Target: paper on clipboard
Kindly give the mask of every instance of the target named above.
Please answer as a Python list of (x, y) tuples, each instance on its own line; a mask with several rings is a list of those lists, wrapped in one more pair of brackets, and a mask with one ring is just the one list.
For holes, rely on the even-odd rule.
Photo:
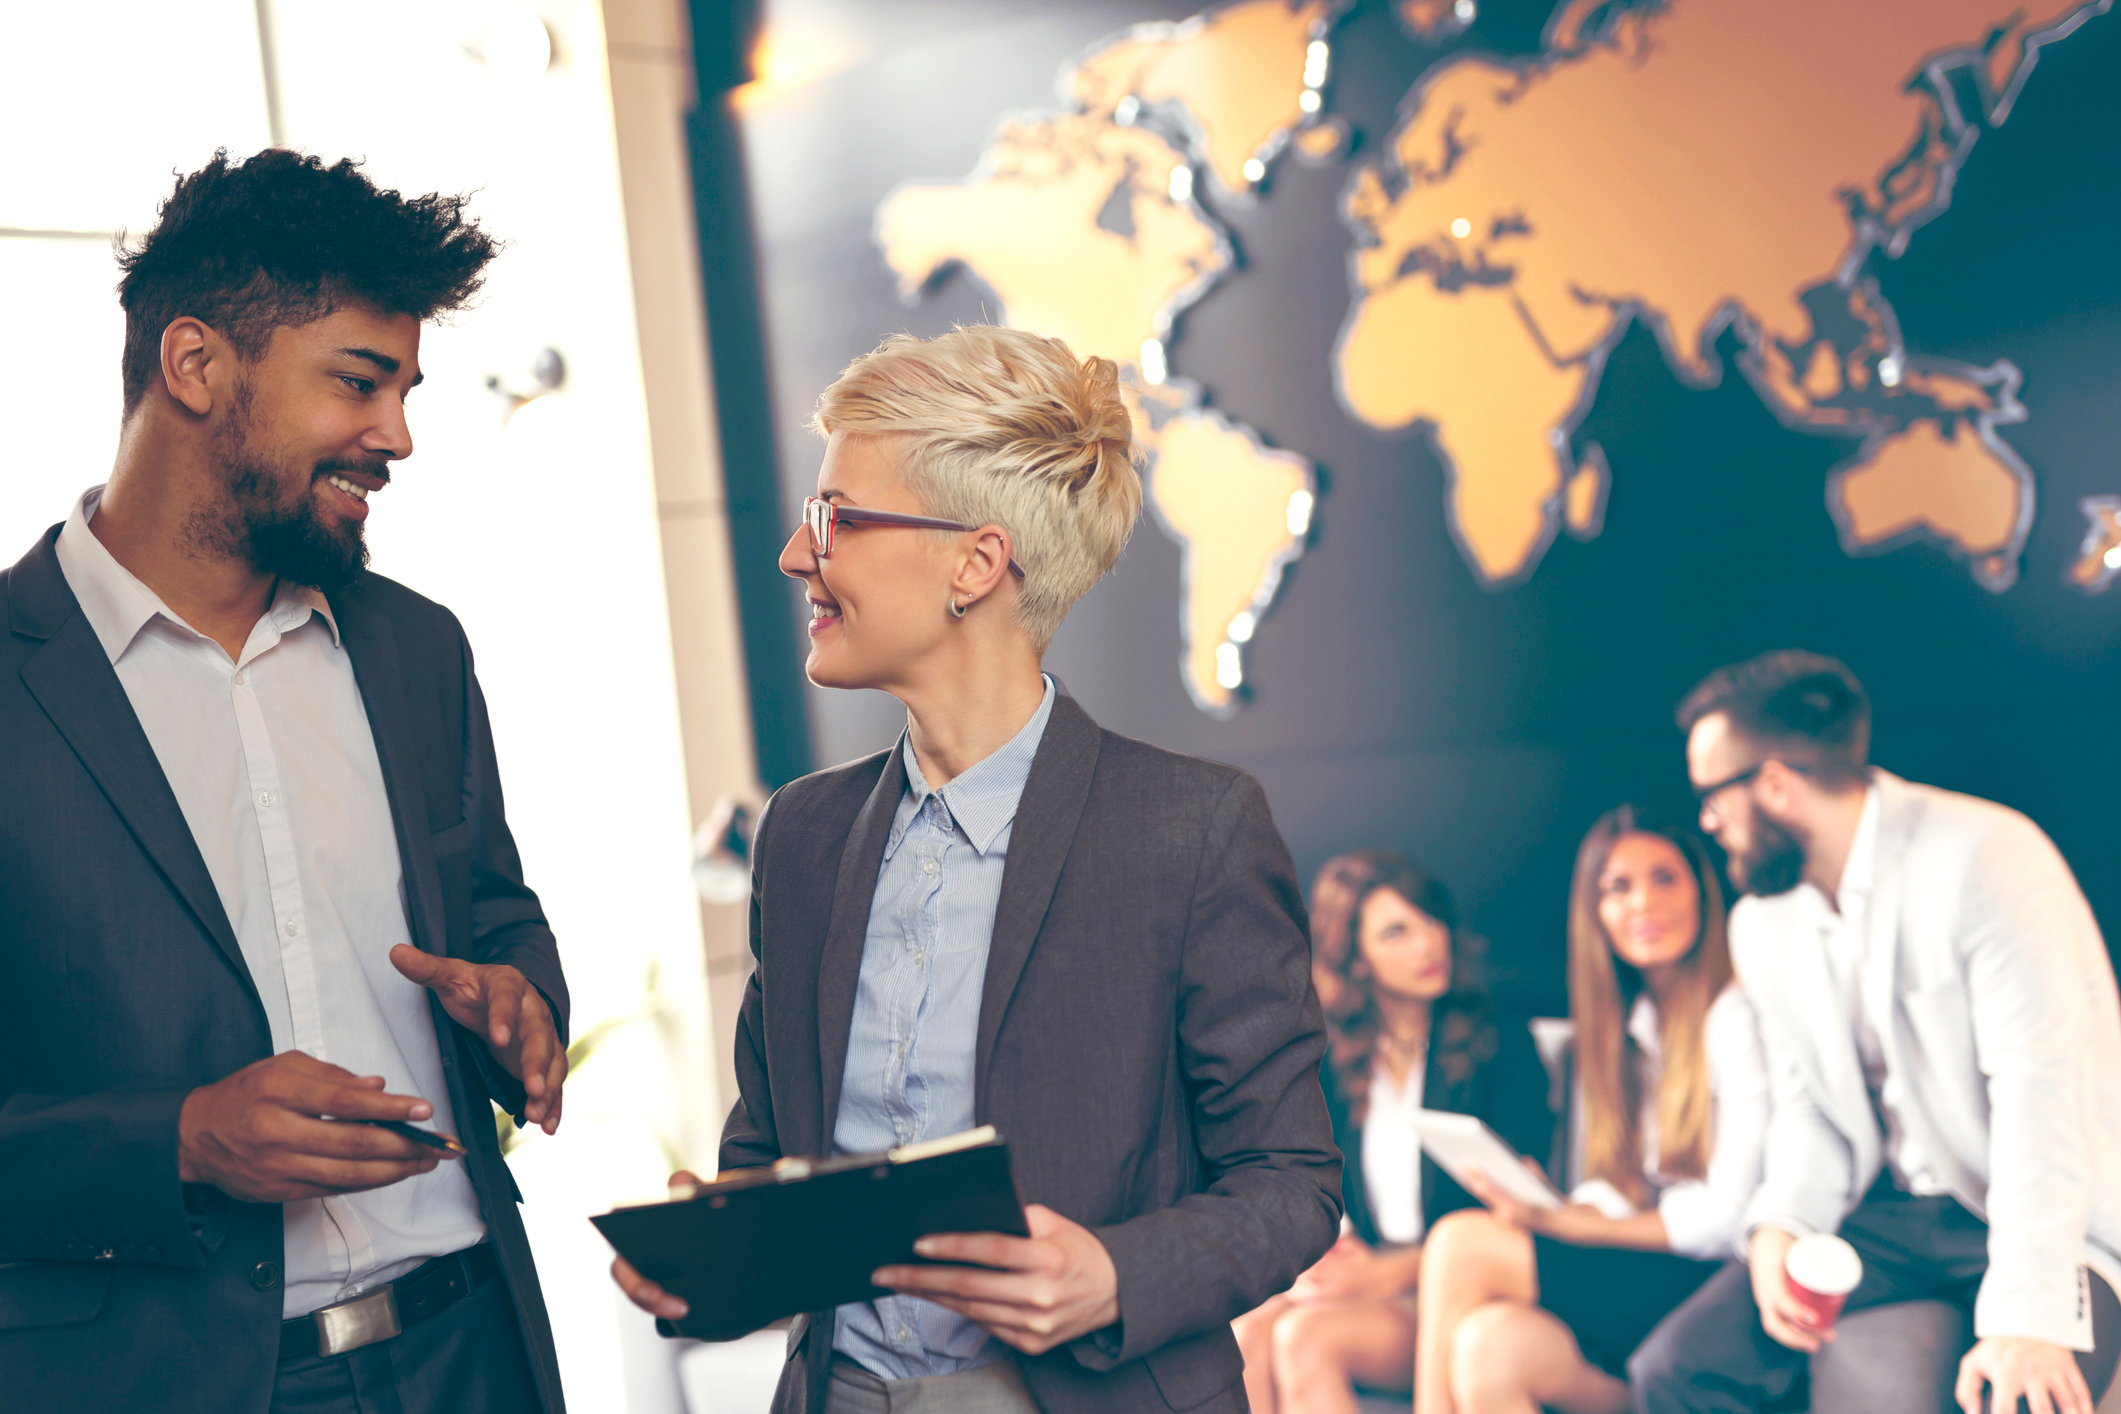
[(1518, 1153), (1477, 1117), (1458, 1113), (1421, 1109), (1411, 1117), (1423, 1152), (1464, 1187), (1470, 1175), (1478, 1173), (1490, 1186), (1524, 1205), (1547, 1212), (1564, 1207), (1565, 1199), (1542, 1174), (1534, 1171)]

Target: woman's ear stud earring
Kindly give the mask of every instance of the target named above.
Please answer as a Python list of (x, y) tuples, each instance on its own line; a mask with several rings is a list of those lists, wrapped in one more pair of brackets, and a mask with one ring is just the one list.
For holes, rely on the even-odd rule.
[(947, 601), (947, 606), (950, 613), (955, 619), (964, 619), (966, 612), (966, 607), (953, 597)]

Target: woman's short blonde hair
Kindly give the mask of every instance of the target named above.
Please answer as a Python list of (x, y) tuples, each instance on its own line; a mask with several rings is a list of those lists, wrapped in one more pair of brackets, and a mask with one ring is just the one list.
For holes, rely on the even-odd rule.
[(824, 437), (838, 431), (906, 438), (902, 468), (928, 514), (973, 525), (997, 524), (1009, 532), (1015, 557), (1026, 573), (1016, 600), (1016, 617), (1042, 653), (1071, 606), (1115, 564), (1139, 516), (1142, 498), (1129, 412), (1120, 396), (1117, 365), (1102, 356), (1078, 359), (1063, 341), (992, 325), (971, 325), (928, 340), (896, 334), (850, 365), (821, 396), (810, 427)]

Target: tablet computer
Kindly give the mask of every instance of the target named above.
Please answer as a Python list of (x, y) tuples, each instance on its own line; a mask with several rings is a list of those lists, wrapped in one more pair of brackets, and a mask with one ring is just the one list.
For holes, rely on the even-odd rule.
[(1422, 1109), (1412, 1119), (1423, 1152), (1464, 1187), (1470, 1175), (1479, 1175), (1492, 1187), (1528, 1207), (1549, 1211), (1563, 1207), (1566, 1200), (1550, 1181), (1477, 1117), (1458, 1113)]

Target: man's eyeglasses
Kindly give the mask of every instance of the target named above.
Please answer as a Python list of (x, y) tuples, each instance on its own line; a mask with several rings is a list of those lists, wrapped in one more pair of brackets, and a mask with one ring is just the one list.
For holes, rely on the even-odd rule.
[[(1712, 803), (1714, 797), (1727, 790), (1746, 783), (1758, 777), (1769, 762), (1765, 760), (1711, 785), (1694, 787), (1694, 793), (1700, 809), (1705, 812), (1717, 809)], [(1805, 766), (1784, 761), (1785, 768), (1799, 774), (1809, 774), (1809, 769)]]
[(1733, 787), (1749, 782), (1759, 775), (1767, 763), (1763, 761), (1713, 784), (1695, 787), (1694, 792), (1697, 802), (1705, 806), (1711, 798)]
[[(839, 523), (864, 524), (971, 532), (980, 527), (948, 520), (839, 505), (814, 496), (804, 499), (804, 518), (813, 552), (819, 559), (830, 557), (835, 539)], [(1012, 555), (1008, 567), (1019, 580), (1025, 578), (1025, 572)]]

